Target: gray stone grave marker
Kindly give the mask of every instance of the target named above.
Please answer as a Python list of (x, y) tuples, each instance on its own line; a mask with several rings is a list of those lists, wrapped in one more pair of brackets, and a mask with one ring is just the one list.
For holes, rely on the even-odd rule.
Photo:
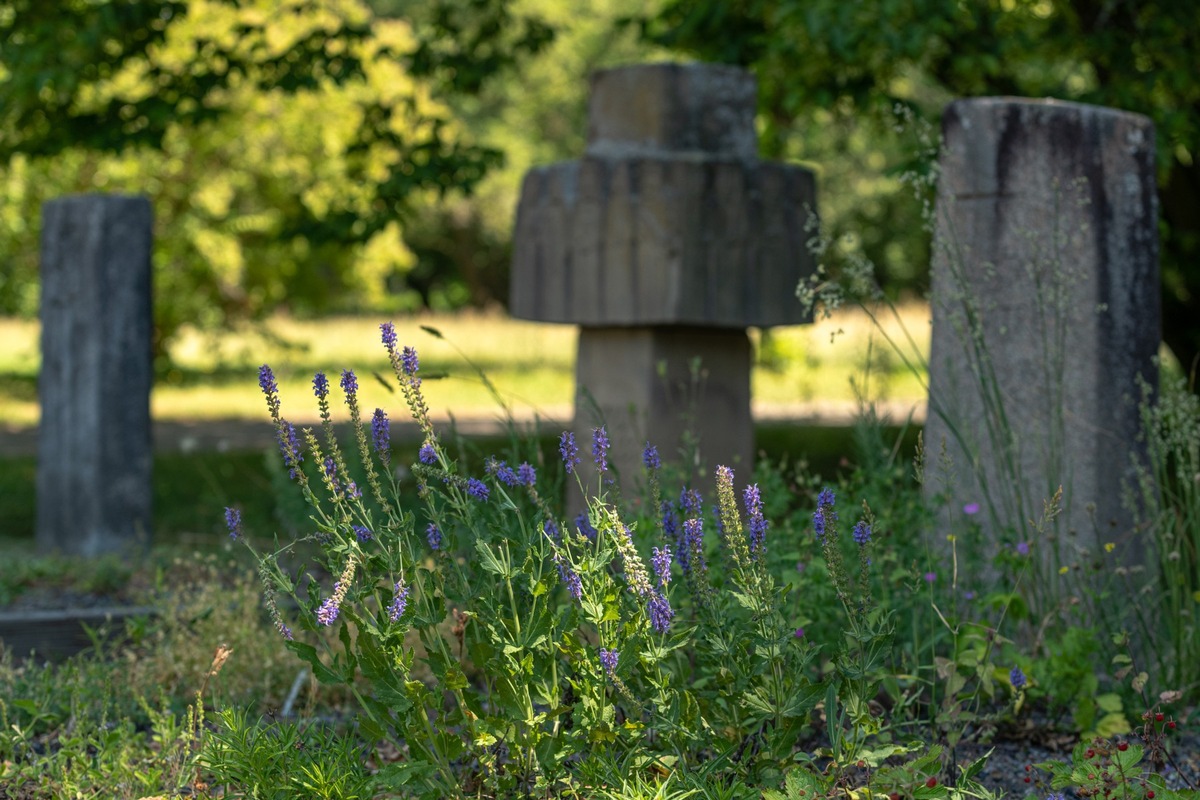
[(1137, 376), (1157, 385), (1154, 360), (1161, 338), (1153, 125), (1145, 116), (1068, 102), (985, 98), (953, 102), (945, 113), (933, 269), (933, 320), (929, 409), (925, 440), (929, 463), (935, 465), (943, 439), (953, 461), (951, 513), (960, 514), (964, 505), (980, 503), (987, 526), (1012, 525), (1019, 540), (1032, 540), (1031, 525), (1060, 484), (1064, 492), (1064, 512), (1052, 529), (1055, 538), (1031, 543), (1053, 567), (1071, 563), (1073, 542), (1095, 554), (1108, 541), (1126, 549), (1121, 558), (1137, 562), (1142, 552), (1120, 497), (1139, 433)]
[[(650, 440), (664, 457), (674, 456), (690, 423), (698, 437), (703, 465), (751, 466), (753, 445), (750, 393), (751, 348), (746, 329), (807, 322), (795, 295), (796, 285), (814, 269), (805, 224), (816, 205), (813, 173), (799, 166), (757, 161), (755, 128), (756, 84), (750, 72), (726, 66), (661, 63), (600, 71), (591, 78), (588, 149), (580, 160), (533, 169), (525, 176), (516, 220), (510, 306), (514, 317), (580, 325), (574, 429), (587, 468), (592, 429), (603, 419), (607, 423), (614, 463), (627, 483), (638, 475), (643, 447)], [(692, 379), (697, 358), (705, 377), (698, 383)]]
[(142, 197), (89, 195), (61, 198), (44, 204), (41, 243), (41, 367), (39, 386), (41, 408), (36, 483), (37, 498), (36, 537), (40, 550), (87, 556), (145, 546), (151, 533), (152, 461), (149, 397), (152, 380), (152, 313), (151, 280), (152, 213), (149, 201)]

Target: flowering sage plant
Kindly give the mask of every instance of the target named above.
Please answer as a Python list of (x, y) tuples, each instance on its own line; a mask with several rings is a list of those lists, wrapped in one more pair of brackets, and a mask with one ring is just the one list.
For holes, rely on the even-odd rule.
[[(584, 784), (617, 773), (632, 755), (643, 766), (686, 770), (723, 765), (743, 775), (780, 774), (824, 689), (814, 681), (814, 646), (795, 634), (796, 622), (784, 615), (784, 589), (765, 564), (771, 536), (757, 484), (738, 488), (731, 468), (716, 470), (716, 503), (706, 508), (697, 485), (663, 491), (663, 462), (650, 442), (643, 453), (645, 496), (627, 503), (609, 463), (609, 434), (603, 426), (591, 431), (595, 485), (583, 485), (580, 445), (571, 432), (562, 433), (555, 459), (529, 449), (529, 458), (491, 456), (476, 470), (454, 458), (430, 418), (416, 350), (400, 346), (392, 323), (383, 324), (380, 338), (421, 442), (408, 484), (398, 479), (393, 459), (389, 410), (359, 408), (357, 376), (345, 369), (336, 384), (318, 372), (312, 384), (322, 424), (298, 431), (285, 417), (274, 372), (264, 364), (259, 377), (285, 469), (312, 510), (310, 534), (322, 568), (297, 581), (277, 561), (295, 542), (258, 557), (269, 612), (278, 631), (323, 683), (348, 685), (360, 702), (359, 733), (371, 743), (392, 741), (404, 756), (378, 772), (381, 785), (426, 797), (588, 796)], [(587, 508), (566, 513), (559, 498), (562, 476), (579, 481)], [(335, 433), (331, 410), (339, 390), (352, 424), (349, 447)], [(229, 529), (251, 547), (235, 511), (228, 512)]]

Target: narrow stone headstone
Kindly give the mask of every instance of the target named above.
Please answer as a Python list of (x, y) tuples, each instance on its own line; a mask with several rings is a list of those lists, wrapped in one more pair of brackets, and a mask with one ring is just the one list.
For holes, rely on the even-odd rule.
[[(703, 465), (751, 466), (753, 446), (750, 394), (751, 349), (746, 329), (807, 322), (794, 289), (814, 268), (805, 223), (816, 208), (813, 173), (798, 166), (757, 161), (755, 127), (756, 86), (752, 74), (730, 66), (654, 64), (599, 71), (591, 81), (588, 148), (581, 160), (533, 169), (525, 176), (516, 222), (510, 305), (514, 317), (580, 325), (575, 433), (586, 454), (593, 426), (607, 422), (615, 465), (626, 480), (637, 475), (644, 443), (652, 441), (664, 457), (675, 456), (689, 425), (697, 436)], [(693, 380), (698, 362), (703, 380)]]
[[(1127, 477), (1139, 430), (1137, 376), (1157, 385), (1155, 357), (1161, 340), (1154, 132), (1151, 121), (1140, 115), (1068, 102), (988, 98), (953, 102), (945, 112), (933, 268), (933, 320), (929, 409), (925, 440), (930, 467), (936, 466), (943, 440), (953, 461), (950, 512), (961, 515), (964, 506), (979, 504), (991, 536), (1007, 525), (1017, 541), (1029, 541), (1044, 562), (1056, 568), (1077, 562), (1079, 546), (1096, 555), (1103, 544), (1114, 543), (1128, 562), (1141, 559), (1141, 548), (1122, 503), (1122, 479)], [(1065, 509), (1046, 540), (1033, 542), (1031, 526), (1061, 484)], [(933, 475), (933, 490), (944, 488)]]
[(37, 474), (37, 543), (41, 550), (89, 556), (147, 545), (151, 533), (152, 461), (149, 397), (152, 381), (152, 313), (151, 280), (152, 215), (150, 202), (142, 197), (91, 195), (58, 199), (44, 204), (41, 246), (41, 366), (39, 385), (41, 409)]

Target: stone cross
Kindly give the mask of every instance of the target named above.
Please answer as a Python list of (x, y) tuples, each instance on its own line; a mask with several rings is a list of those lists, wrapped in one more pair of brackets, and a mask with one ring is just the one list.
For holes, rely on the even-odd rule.
[[(943, 440), (952, 459), (950, 513), (962, 515), (964, 506), (980, 504), (989, 534), (1027, 542), (1051, 568), (1070, 567), (1083, 547), (1095, 556), (1107, 542), (1126, 550), (1117, 556), (1136, 563), (1142, 552), (1122, 502), (1122, 479), (1128, 475), (1139, 432), (1138, 376), (1156, 386), (1155, 356), (1161, 340), (1154, 132), (1151, 121), (1140, 115), (1068, 102), (984, 98), (954, 102), (945, 111), (932, 278), (933, 314), (929, 410), (924, 442), (930, 466), (936, 464)], [(1029, 521), (1042, 517), (1044, 504), (1062, 485), (1064, 512), (1038, 542)]]
[(515, 227), (510, 306), (514, 317), (580, 325), (574, 428), (586, 469), (593, 427), (606, 423), (616, 467), (628, 486), (639, 475), (644, 444), (652, 441), (664, 459), (677, 456), (689, 430), (698, 437), (700, 472), (722, 463), (747, 473), (752, 464), (753, 432), (750, 405), (751, 346), (746, 329), (807, 322), (795, 295), (798, 282), (813, 271), (806, 224), (816, 211), (813, 173), (799, 166), (758, 161), (755, 126), (756, 84), (752, 74), (729, 66), (660, 63), (599, 71), (591, 80), (588, 144), (583, 159), (532, 169), (524, 179)]
[(89, 195), (57, 199), (44, 204), (41, 243), (41, 367), (39, 381), (41, 411), (36, 482), (36, 538), (40, 550), (87, 556), (147, 545), (151, 531), (152, 461), (149, 397), (152, 382), (151, 205), (144, 197)]

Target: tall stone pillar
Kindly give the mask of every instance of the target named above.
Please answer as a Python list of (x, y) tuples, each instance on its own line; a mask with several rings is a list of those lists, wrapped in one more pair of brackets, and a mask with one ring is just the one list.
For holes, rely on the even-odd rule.
[(688, 429), (695, 435), (703, 472), (723, 463), (744, 472), (752, 466), (753, 431), (750, 409), (751, 350), (745, 329), (806, 322), (794, 290), (813, 269), (806, 223), (815, 210), (815, 185), (811, 172), (799, 166), (757, 161), (755, 128), (756, 86), (752, 74), (736, 68), (701, 64), (651, 64), (601, 71), (592, 78), (588, 146), (582, 159), (534, 169), (525, 176), (516, 222), (510, 303), (514, 317), (580, 325), (575, 431), (582, 451), (588, 453), (593, 428), (605, 422), (612, 445), (612, 459), (627, 485), (639, 475), (644, 444), (652, 441), (665, 459), (677, 455)]
[(41, 411), (37, 473), (37, 541), (40, 550), (90, 556), (147, 545), (151, 533), (152, 461), (149, 397), (152, 380), (152, 314), (151, 281), (152, 214), (150, 202), (144, 197), (89, 195), (57, 199), (44, 205), (41, 244), (41, 370), (39, 380)]
[[(990, 535), (1029, 544), (1044, 562), (1057, 569), (1077, 559), (1078, 548), (1096, 549), (1110, 542), (1124, 549), (1122, 557), (1136, 562), (1142, 549), (1120, 498), (1139, 434), (1138, 377), (1156, 384), (1155, 358), (1161, 338), (1154, 130), (1147, 117), (1110, 109), (1050, 100), (987, 98), (954, 102), (945, 111), (933, 270), (933, 322), (929, 409), (925, 440), (930, 466), (935, 466), (943, 440), (953, 461), (950, 512), (979, 503)], [(1061, 484), (1065, 509), (1046, 537), (1035, 542), (1031, 524)]]

